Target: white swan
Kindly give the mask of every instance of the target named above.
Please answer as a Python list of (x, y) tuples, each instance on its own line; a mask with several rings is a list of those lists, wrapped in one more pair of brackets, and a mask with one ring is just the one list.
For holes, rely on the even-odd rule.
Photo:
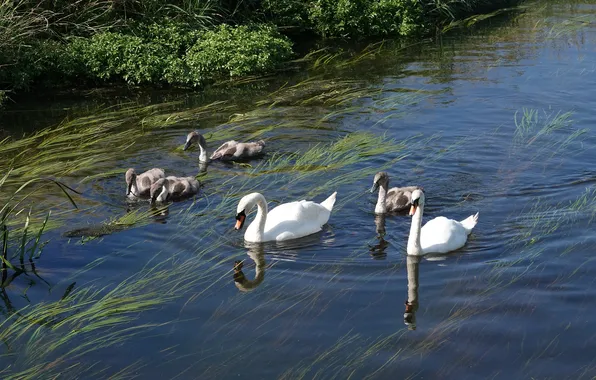
[(460, 222), (440, 216), (429, 221), (421, 229), (425, 198), (423, 190), (417, 189), (412, 194), (412, 203), (409, 215), (413, 215), (407, 247), (407, 255), (423, 255), (429, 253), (446, 253), (457, 249), (461, 247), (466, 243), (468, 236), (477, 223), (479, 214), (472, 215)]
[(247, 215), (255, 205), (259, 208), (255, 219), (248, 227), (244, 235), (244, 239), (249, 242), (281, 241), (303, 237), (318, 232), (328, 221), (336, 199), (337, 192), (335, 192), (320, 204), (304, 200), (281, 204), (268, 212), (267, 204), (263, 195), (259, 193), (252, 193), (243, 197), (238, 204), (235, 229), (241, 230)]

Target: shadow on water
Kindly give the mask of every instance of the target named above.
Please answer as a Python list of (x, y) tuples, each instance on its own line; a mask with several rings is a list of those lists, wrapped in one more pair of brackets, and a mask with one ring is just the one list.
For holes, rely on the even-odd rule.
[(416, 330), (417, 327), (416, 322), (416, 312), (419, 307), (418, 295), (419, 277), (419, 265), (421, 260), (420, 256), (407, 255), (406, 259), (407, 263), (407, 280), (408, 296), (405, 303), (404, 322), (409, 330)]
[(385, 259), (387, 255), (386, 250), (389, 246), (389, 243), (385, 239), (386, 232), (385, 227), (385, 222), (386, 214), (379, 214), (375, 216), (375, 223), (377, 236), (375, 237), (378, 241), (376, 244), (372, 245), (369, 244), (369, 248), (370, 254), (373, 259), (381, 260)]

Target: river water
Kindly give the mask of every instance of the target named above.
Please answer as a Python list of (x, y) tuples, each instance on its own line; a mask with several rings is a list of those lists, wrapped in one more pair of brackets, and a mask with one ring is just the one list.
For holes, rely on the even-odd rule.
[[(196, 115), (147, 134), (108, 168), (116, 173), (80, 183), (76, 175), (65, 180), (85, 193), (79, 202), (97, 205), (68, 217), (67, 224), (45, 235), (50, 239), (36, 265), (39, 276), (18, 277), (2, 292), (3, 319), (20, 309), (58, 301), (70, 287), (75, 295), (88, 290), (91, 302), (62, 314), (68, 323), (31, 328), (13, 344), (6, 344), (0, 362), (9, 376), (43, 364), (38, 373), (60, 373), (67, 378), (215, 378), (219, 379), (296, 378), (591, 378), (596, 376), (596, 326), (593, 322), (596, 306), (593, 218), (596, 212), (595, 173), (591, 166), (596, 145), (596, 1), (544, 1), (433, 41), (414, 44), (385, 42), (373, 55), (352, 63), (299, 73), (186, 98), (178, 112), (225, 99), (230, 107)], [(204, 132), (212, 149), (229, 130), (236, 139), (266, 138), (269, 156), (246, 165), (211, 164), (204, 174), (202, 196), (170, 205), (168, 212), (149, 223), (89, 240), (64, 237), (69, 228), (88, 226), (148, 205), (125, 201), (124, 169), (159, 167), (174, 175), (194, 175), (199, 171), (198, 152), (180, 152), (186, 133), (194, 128)], [(460, 220), (478, 211), (480, 219), (465, 247), (446, 256), (406, 258), (405, 249), (411, 219), (405, 214), (374, 218), (375, 196), (369, 193), (375, 171), (383, 169), (390, 173), (392, 186), (422, 184), (428, 197), (423, 221), (442, 215)], [(335, 190), (339, 199), (328, 224), (320, 234), (281, 245), (248, 246), (233, 228), (237, 200), (252, 190), (264, 193), (270, 205), (304, 198), (322, 201)], [(84, 114), (107, 98), (86, 101), (60, 100), (23, 102), (6, 112), (2, 127), (16, 134), (54, 124), (67, 114)], [(323, 152), (310, 167), (286, 171), (271, 163), (277, 155), (308, 152), (316, 143)], [(87, 319), (71, 321), (82, 309), (90, 310), (100, 299), (108, 312), (87, 326)], [(379, 149), (364, 152), (357, 135), (364, 132), (378, 139)], [(335, 156), (334, 142), (351, 135), (348, 152)], [(149, 295), (147, 304), (118, 316), (143, 293)], [(346, 87), (353, 93), (345, 103), (336, 101)], [(135, 99), (146, 104), (162, 99), (160, 95)], [(235, 260), (245, 260), (241, 273), (234, 273)], [(118, 298), (126, 306), (110, 307), (109, 300)], [(309, 78), (313, 85), (290, 87)], [(405, 300), (417, 306), (406, 313)]]

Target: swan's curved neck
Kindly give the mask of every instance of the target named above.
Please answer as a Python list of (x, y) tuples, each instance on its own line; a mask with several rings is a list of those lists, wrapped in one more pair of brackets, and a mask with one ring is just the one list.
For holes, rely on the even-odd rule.
[(164, 202), (167, 200), (168, 194), (168, 190), (165, 184), (164, 185), (160, 193), (158, 196), (157, 200), (160, 202)]
[(425, 204), (421, 203), (416, 209), (415, 213), (412, 217), (412, 221), (410, 231), (407, 247), (407, 254), (412, 255), (421, 255), (423, 254), (420, 240), (421, 228), (424, 205)]
[(257, 194), (251, 203), (256, 204), (257, 208), (257, 214), (254, 220), (248, 228), (247, 231), (247, 235), (252, 235), (251, 241), (260, 242), (264, 241), (264, 231), (267, 217), (268, 209), (265, 199), (261, 194)]
[(207, 157), (207, 152), (206, 150), (200, 142), (198, 144), (200, 151), (199, 160), (202, 162), (207, 162), (208, 158)]
[(130, 195), (133, 196), (139, 196), (140, 192), (138, 187), (137, 184), (137, 179), (136, 177), (132, 179), (131, 190)]
[(378, 200), (377, 201), (375, 209), (375, 213), (379, 214), (386, 213), (387, 208), (386, 205), (387, 186), (388, 185), (384, 184), (379, 186)]

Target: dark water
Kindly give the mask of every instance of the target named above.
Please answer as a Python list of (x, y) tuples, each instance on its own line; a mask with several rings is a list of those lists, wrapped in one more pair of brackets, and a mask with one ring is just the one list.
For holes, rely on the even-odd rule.
[[(7, 347), (0, 361), (16, 373), (42, 362), (59, 368), (64, 377), (101, 378), (136, 375), (142, 378), (340, 378), (591, 378), (596, 376), (596, 327), (592, 321), (596, 308), (593, 219), (595, 208), (593, 159), (596, 142), (596, 2), (531, 2), (528, 11), (493, 20), (471, 31), (412, 46), (388, 45), (373, 59), (327, 73), (327, 78), (362, 81), (369, 94), (352, 100), (343, 111), (313, 126), (313, 120), (342, 108), (323, 103), (277, 102), (262, 122), (240, 128), (238, 140), (275, 125), (264, 132), (270, 152), (306, 151), (316, 142), (330, 143), (352, 132), (365, 131), (399, 141), (410, 138), (401, 161), (397, 152), (363, 157), (356, 163), (313, 173), (279, 173), (244, 176), (252, 168), (214, 164), (208, 168), (202, 197), (171, 205), (166, 219), (83, 243), (60, 236), (65, 231), (123, 214), (129, 208), (147, 207), (125, 203), (122, 173), (84, 184), (85, 196), (102, 206), (91, 212), (79, 212), (67, 225), (47, 235), (52, 238), (36, 268), (49, 285), (34, 277), (15, 280), (3, 294), (2, 312), (59, 299), (73, 281), (75, 292), (92, 287), (104, 295), (123, 281), (144, 285), (126, 296), (147, 292), (159, 303), (128, 314), (129, 322), (113, 321), (42, 355), (25, 342), (31, 338), (47, 344), (85, 326), (74, 323), (24, 334), (23, 345)], [(375, 170), (388, 164), (393, 185), (423, 184), (428, 198), (423, 221), (441, 215), (460, 220), (479, 210), (481, 219), (464, 248), (445, 256), (413, 259), (404, 254), (411, 219), (404, 215), (386, 216), (384, 236), (379, 238), (373, 212), (375, 197), (368, 192)], [(159, 167), (177, 175), (196, 175), (198, 152), (184, 154), (176, 150), (192, 127), (208, 133), (232, 127), (231, 114), (265, 112), (254, 103), (284, 82), (305, 79), (308, 72), (294, 76), (189, 101), (182, 108), (229, 98), (234, 107), (151, 133), (117, 167)], [(232, 230), (238, 197), (260, 190), (271, 203), (309, 198), (321, 201), (336, 189), (339, 197), (328, 226), (319, 234), (287, 244), (245, 247), (241, 234)], [(35, 112), (13, 109), (2, 123), (16, 131), (30, 129), (32, 117), (38, 125), (64, 116), (51, 105)], [(80, 353), (74, 348), (120, 332), (126, 339)], [(405, 300), (418, 305), (404, 320)], [(521, 126), (524, 109), (532, 129), (524, 133)], [(234, 260), (244, 260), (243, 272), (234, 274)], [(73, 107), (80, 114), (87, 104)]]

